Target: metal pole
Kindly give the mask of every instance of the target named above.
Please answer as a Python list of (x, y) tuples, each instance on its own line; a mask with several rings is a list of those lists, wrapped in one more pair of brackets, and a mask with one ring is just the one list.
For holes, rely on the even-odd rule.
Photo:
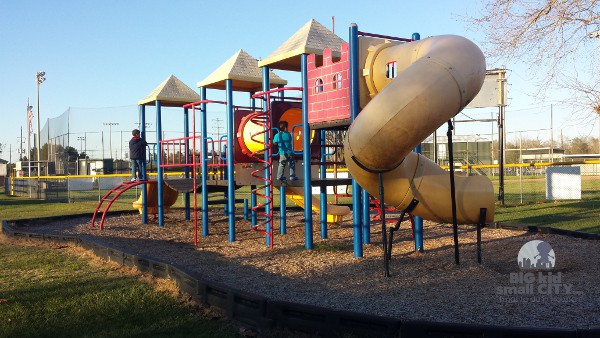
[(455, 264), (459, 265), (459, 258), (458, 235), (458, 225), (456, 212), (457, 212), (456, 200), (455, 185), (454, 168), (453, 145), (452, 147), (453, 125), (452, 120), (448, 120), (448, 129), (447, 133), (448, 141), (448, 147), (450, 163), (450, 174), (451, 202), (452, 212), (453, 230), (453, 234), (455, 257)]
[[(358, 114), (360, 109), (359, 104), (359, 87), (358, 89), (359, 79), (358, 50), (358, 24), (352, 23), (349, 28), (349, 45), (350, 67), (350, 78), (351, 120), (354, 121)], [(353, 178), (352, 183), (353, 234), (354, 256), (356, 258), (363, 257), (363, 251), (361, 205), (362, 195), (361, 188)]]
[[(418, 216), (414, 216), (414, 243), (415, 251), (424, 252), (423, 233), (423, 218)], [(412, 40), (416, 41), (420, 40), (420, 33), (412, 33)], [(418, 154), (422, 154), (422, 145), (420, 144), (413, 150)], [(433, 135), (434, 139), (437, 138), (437, 130)], [(385, 208), (382, 200), (382, 210)], [(437, 155), (435, 155), (435, 160), (437, 164)], [(438, 154), (436, 149), (433, 154)], [(437, 139), (434, 143), (437, 147)], [(402, 222), (402, 219), (399, 221)]]
[[(266, 180), (264, 184), (264, 195), (266, 196), (264, 201), (265, 215), (265, 229), (266, 233), (265, 240), (267, 246), (271, 247), (274, 242), (270, 235), (274, 233), (272, 230), (273, 226), (274, 198), (273, 182), (273, 177), (277, 175), (273, 170), (272, 165), (269, 167), (268, 163), (270, 162), (272, 153), (269, 147), (264, 146), (264, 150), (263, 159), (265, 163), (264, 176)], [(264, 101), (262, 112), (268, 112), (269, 116), (265, 121), (271, 121), (271, 125), (267, 124), (263, 137), (263, 141), (265, 144), (272, 144), (272, 111), (269, 111), (269, 102)], [(285, 209), (285, 186), (281, 185), (280, 188), (280, 233), (286, 232)], [(269, 67), (262, 67), (262, 87), (263, 91), (269, 91), (270, 87)], [(271, 99), (268, 95), (265, 98)]]
[(505, 194), (504, 187), (505, 189), (504, 174), (505, 150), (506, 131), (505, 128), (505, 105), (506, 107), (505, 89), (506, 81), (505, 76), (505, 72), (500, 72), (498, 81), (500, 82), (499, 109), (499, 156), (499, 166), (500, 170), (499, 185), (499, 194), (498, 198), (502, 206), (506, 205), (505, 204)]
[[(119, 125), (119, 123), (113, 122), (105, 122), (104, 125), (108, 125), (109, 127), (109, 152), (111, 159), (113, 158), (112, 147), (112, 126), (115, 125), (115, 126)], [(116, 158), (118, 156), (115, 156), (115, 160)]]
[[(189, 164), (189, 117), (189, 113), (188, 108), (184, 108), (184, 122), (183, 120), (184, 126), (184, 136), (185, 140), (184, 147), (184, 157), (186, 165), (184, 168), (184, 174), (186, 179), (190, 179), (190, 167), (186, 164)], [(190, 204), (190, 192), (184, 194), (185, 217), (186, 221), (191, 219)]]
[[(321, 238), (323, 239), (327, 238), (327, 187), (323, 185), (320, 188), (320, 218), (321, 234)], [(319, 178), (325, 180), (326, 178), (326, 165), (324, 164), (326, 160), (326, 131), (321, 129), (320, 134), (320, 141), (321, 145), (320, 150), (320, 158), (321, 164), (319, 167)]]
[(162, 137), (162, 128), (161, 105), (161, 101), (156, 99), (156, 121), (157, 125), (156, 128), (157, 140), (156, 144), (157, 148), (156, 162), (157, 174), (157, 190), (158, 224), (159, 228), (164, 226), (164, 211), (163, 188), (163, 169), (161, 165), (162, 159), (162, 149), (161, 145)]
[(301, 78), (303, 91), (302, 92), (302, 113), (303, 153), (302, 151), (303, 159), (304, 199), (307, 206), (304, 208), (305, 228), (305, 249), (313, 249), (313, 232), (312, 209), (309, 204), (312, 199), (311, 170), (311, 165), (310, 136), (311, 134), (308, 122), (308, 96), (309, 86), (308, 88), (307, 62), (308, 54), (301, 54)]
[[(147, 225), (148, 221), (148, 214), (147, 191), (147, 184), (143, 184), (141, 189), (142, 197), (142, 223)], [(145, 120), (146, 118), (145, 109), (145, 105), (139, 106), (140, 112), (140, 117), (141, 127), (140, 125), (141, 133), (141, 137), (145, 140), (147, 140), (146, 135), (146, 124)], [(144, 179), (148, 180), (148, 175), (146, 165), (146, 160), (144, 155), (144, 159), (142, 162), (142, 172)], [(144, 151), (145, 154), (145, 148)]]
[[(519, 169), (520, 183), (520, 202), (522, 205), (523, 201), (523, 188), (522, 173), (523, 167), (520, 167)], [(522, 134), (523, 133), (519, 132), (519, 161), (522, 165), (523, 162), (522, 153)]]
[(40, 152), (40, 146), (41, 142), (40, 137), (41, 136), (40, 131), (40, 105), (39, 88), (40, 84), (44, 82), (45, 80), (45, 72), (41, 71), (37, 72), (36, 76), (37, 82), (36, 80), (37, 96), (37, 135), (38, 133), (37, 140), (37, 176), (39, 177), (41, 173)]
[(29, 114), (32, 108), (30, 105), (29, 101), (29, 97), (28, 96), (27, 105), (27, 149), (28, 169), (28, 177), (31, 177), (31, 156), (30, 139), (32, 130), (31, 125), (31, 123), (29, 119)]
[(234, 154), (233, 150), (234, 144), (234, 121), (233, 96), (232, 79), (227, 79), (225, 84), (226, 84), (227, 117), (227, 150), (226, 154), (227, 160), (227, 171), (228, 189), (227, 193), (228, 199), (227, 203), (228, 219), (229, 241), (234, 243), (235, 239), (235, 189), (234, 166)]
[(554, 149), (553, 130), (553, 104), (551, 104), (550, 107), (550, 122), (551, 126), (550, 131), (551, 135), (550, 136), (550, 162), (554, 163), (554, 158), (553, 153)]
[[(201, 192), (202, 196), (202, 236), (205, 237), (209, 235), (208, 218), (208, 189), (207, 185), (208, 167), (208, 157), (207, 136), (208, 138), (207, 129), (207, 106), (205, 102), (200, 104), (201, 122), (201, 152), (200, 156), (201, 160), (201, 182), (202, 188)], [(200, 87), (200, 97), (203, 102), (207, 97), (206, 87)], [(195, 119), (194, 121), (193, 127), (194, 133), (194, 150), (196, 145)], [(196, 174), (194, 167), (194, 178)], [(196, 156), (195, 150), (193, 156)], [(218, 137), (216, 141), (219, 141)], [(215, 154), (211, 155), (215, 157)]]

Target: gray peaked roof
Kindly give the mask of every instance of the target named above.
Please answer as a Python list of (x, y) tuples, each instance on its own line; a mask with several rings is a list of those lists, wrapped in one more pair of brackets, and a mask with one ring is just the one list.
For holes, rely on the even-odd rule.
[(171, 75), (149, 94), (143, 99), (137, 102), (140, 105), (154, 105), (157, 100), (161, 101), (161, 106), (168, 106), (179, 107), (185, 104), (195, 102), (200, 100), (199, 94), (195, 92), (195, 91), (173, 75)]
[(268, 66), (273, 69), (300, 71), (300, 56), (303, 54), (316, 54), (318, 62), (320, 63), (324, 48), (331, 48), (333, 58), (340, 58), (341, 50), (340, 44), (346, 42), (315, 20), (311, 19), (293, 35), (266, 58), (258, 63), (259, 67)]
[[(213, 89), (225, 89), (225, 80), (232, 80), (232, 88), (234, 91), (253, 92), (257, 92), (262, 90), (262, 71), (258, 66), (258, 61), (246, 52), (241, 49), (230, 58), (212, 73), (203, 80), (197, 83), (197, 87), (203, 87)], [(271, 71), (269, 76), (271, 87), (276, 87), (279, 85), (286, 85), (287, 81), (278, 76)]]

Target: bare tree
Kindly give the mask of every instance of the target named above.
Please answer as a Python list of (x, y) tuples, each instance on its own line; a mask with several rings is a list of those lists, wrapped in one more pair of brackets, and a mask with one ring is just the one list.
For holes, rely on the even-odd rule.
[(586, 108), (589, 117), (589, 108), (600, 113), (600, 92), (598, 86), (598, 47), (596, 39), (600, 25), (600, 3), (596, 0), (487, 0), (484, 5), (480, 16), (466, 18), (472, 25), (471, 29), (483, 30), (487, 36), (484, 45), (485, 52), (494, 62), (503, 61), (513, 65), (515, 61), (524, 62), (529, 68), (531, 75), (538, 75), (539, 82), (538, 90), (534, 94), (540, 99), (545, 97), (549, 90), (554, 89), (568, 90), (570, 95), (565, 103), (574, 104), (574, 108)]

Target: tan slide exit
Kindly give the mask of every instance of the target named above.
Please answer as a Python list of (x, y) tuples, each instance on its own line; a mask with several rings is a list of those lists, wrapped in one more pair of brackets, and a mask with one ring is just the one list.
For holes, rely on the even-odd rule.
[[(330, 223), (340, 222), (343, 221), (343, 216), (350, 214), (351, 210), (348, 206), (341, 206), (337, 205), (327, 204), (327, 208), (326, 212), (327, 216), (327, 222)], [(288, 186), (286, 190), (286, 196), (299, 206), (303, 208), (307, 208), (304, 197), (303, 187), (296, 187)], [(314, 212), (320, 212), (320, 196), (315, 194), (312, 195), (311, 207)]]
[[(358, 184), (374, 196), (379, 196), (379, 180), (377, 172), (383, 172), (383, 183), (385, 190), (385, 202), (401, 210), (406, 209), (413, 200), (419, 201), (412, 213), (428, 220), (452, 223), (452, 218), (449, 173), (427, 158), (411, 151), (420, 143), (448, 120), (457, 114), (477, 95), (484, 81), (486, 67), (484, 55), (474, 43), (460, 36), (446, 35), (398, 45), (386, 43), (371, 47), (363, 71), (371, 99), (349, 128), (345, 141), (345, 157), (349, 172)], [(487, 208), (486, 222), (492, 222), (494, 214), (494, 191), (490, 179), (480, 176), (464, 177), (456, 176), (457, 218), (459, 224), (473, 224), (479, 221), (480, 208)], [(386, 67), (390, 61), (396, 61), (397, 76), (392, 79), (386, 77)]]

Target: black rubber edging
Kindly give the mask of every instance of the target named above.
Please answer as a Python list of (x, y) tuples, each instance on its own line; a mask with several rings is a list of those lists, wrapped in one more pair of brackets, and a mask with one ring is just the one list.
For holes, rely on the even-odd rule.
[(553, 234), (577, 238), (592, 240), (600, 240), (600, 234), (582, 232), (578, 231), (562, 229), (551, 227), (530, 225), (524, 224), (516, 224), (499, 222), (495, 222), (489, 226), (491, 228), (502, 229), (514, 231), (520, 231), (536, 233), (545, 234)]
[[(90, 250), (98, 257), (132, 267), (155, 276), (174, 280), (181, 292), (188, 294), (200, 304), (217, 307), (223, 310), (227, 317), (258, 329), (263, 329), (276, 327), (316, 334), (329, 337), (340, 337), (348, 335), (357, 335), (363, 337), (408, 337), (425, 336), (429, 337), (508, 338), (526, 337), (531, 338), (587, 338), (600, 336), (600, 328), (582, 329), (537, 328), (523, 327), (506, 327), (487, 325), (448, 323), (404, 320), (347, 311), (339, 311), (317, 306), (272, 300), (260, 295), (245, 292), (223, 285), (204, 281), (199, 274), (154, 258), (138, 255), (112, 248), (106, 244), (98, 241), (71, 236), (52, 236), (36, 233), (30, 233), (14, 229), (13, 225), (18, 226), (19, 221), (10, 221), (2, 220), (2, 233), (17, 239), (75, 243), (85, 249)], [(520, 226), (509, 225), (511, 229), (525, 231), (539, 231), (528, 226)]]

